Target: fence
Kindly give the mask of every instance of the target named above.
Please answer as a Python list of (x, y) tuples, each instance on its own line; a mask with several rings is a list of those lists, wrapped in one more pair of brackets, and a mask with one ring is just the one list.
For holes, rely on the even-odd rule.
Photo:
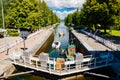
[(120, 50), (120, 46), (111, 42), (110, 40), (107, 40), (95, 35), (84, 30), (82, 30), (80, 31), (91, 37), (95, 39), (103, 44), (108, 47), (116, 51), (119, 51)]
[[(18, 39), (12, 41), (8, 41), (8, 43), (6, 40), (4, 44), (1, 44), (0, 49), (0, 53), (1, 53), (15, 46), (16, 45), (21, 44), (19, 43), (23, 42), (23, 39), (22, 38), (18, 38)], [(40, 31), (43, 31), (41, 30), (40, 30), (38, 31), (37, 31), (29, 35), (27, 39), (28, 39), (36, 35), (37, 33), (38, 35)]]
[(13, 63), (20, 66), (26, 67), (39, 71), (47, 72), (47, 73), (59, 75), (65, 75), (73, 73), (86, 71), (89, 70), (98, 68), (107, 66), (112, 64), (113, 62), (114, 64), (114, 59), (112, 55), (113, 54), (109, 54), (108, 56), (95, 57), (88, 56), (84, 56), (83, 60), (72, 60), (60, 58), (59, 60), (55, 58), (48, 58), (48, 60), (42, 60), (42, 61), (37, 57), (33, 57), (35, 58), (29, 57), (27, 55), (27, 58), (23, 57), (23, 59), (15, 60), (17, 59), (12, 60)]

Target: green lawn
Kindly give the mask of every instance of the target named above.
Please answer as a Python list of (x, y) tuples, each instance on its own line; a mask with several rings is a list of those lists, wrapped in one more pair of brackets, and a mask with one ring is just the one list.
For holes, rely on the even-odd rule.
[[(120, 37), (120, 30), (112, 30), (112, 32), (109, 31), (111, 30), (107, 30), (107, 33), (109, 33), (104, 36), (113, 36)], [(101, 32), (104, 32), (104, 30), (101, 30)]]

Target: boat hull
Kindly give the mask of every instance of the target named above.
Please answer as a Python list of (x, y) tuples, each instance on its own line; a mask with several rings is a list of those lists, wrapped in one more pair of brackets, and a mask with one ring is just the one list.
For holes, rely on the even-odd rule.
[(61, 43), (58, 41), (54, 41), (52, 45), (52, 48), (56, 49), (60, 48)]

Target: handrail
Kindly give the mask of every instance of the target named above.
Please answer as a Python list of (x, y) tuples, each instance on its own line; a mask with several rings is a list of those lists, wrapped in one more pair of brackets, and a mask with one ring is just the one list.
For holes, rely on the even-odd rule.
[[(8, 43), (6, 44), (8, 45), (4, 45), (0, 47), (0, 52), (3, 52), (10, 48), (15, 47), (13, 46), (17, 45), (23, 41), (20, 37), (19, 39), (12, 41)], [(36, 34), (40, 34), (38, 33), (42, 31), (42, 30), (38, 31), (37, 31), (29, 35), (27, 39), (28, 39), (36, 35)]]
[[(63, 69), (64, 70), (65, 70), (69, 72), (71, 69), (75, 69), (74, 70), (78, 69), (82, 71), (85, 69), (85, 70), (90, 69), (92, 69), (104, 66), (111, 65), (109, 64), (113, 63), (113, 59), (109, 58), (102, 59), (101, 57), (91, 57), (93, 58), (89, 57), (90, 59), (84, 62), (85, 61), (79, 60), (72, 60), (64, 59), (63, 57), (64, 61), (63, 60), (57, 63), (56, 64), (56, 59), (54, 58), (50, 58), (47, 60), (41, 60), (43, 61), (35, 60), (35, 58), (33, 62), (28, 60), (30, 59), (28, 58), (26, 59), (28, 59), (27, 61), (24, 57), (22, 64), (21, 62), (18, 61), (20, 60), (14, 60), (12, 61), (13, 63), (21, 66), (21, 65), (27, 67), (39, 70), (40, 68), (40, 70), (44, 68), (44, 70), (45, 68), (47, 72), (48, 70), (50, 74), (52, 72), (57, 72), (61, 73)], [(34, 66), (29, 66), (27, 65), (36, 65)], [(114, 56), (110, 56), (108, 57), (112, 57)]]
[(117, 45), (108, 40), (107, 40), (95, 35), (84, 30), (82, 30), (80, 31), (91, 37), (97, 40), (105, 45), (110, 48), (114, 50), (120, 50), (120, 46)]

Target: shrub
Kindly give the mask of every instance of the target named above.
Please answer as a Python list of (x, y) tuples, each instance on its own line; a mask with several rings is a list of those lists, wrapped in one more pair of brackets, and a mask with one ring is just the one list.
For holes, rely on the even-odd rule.
[(18, 30), (7, 30), (9, 36), (19, 36)]

